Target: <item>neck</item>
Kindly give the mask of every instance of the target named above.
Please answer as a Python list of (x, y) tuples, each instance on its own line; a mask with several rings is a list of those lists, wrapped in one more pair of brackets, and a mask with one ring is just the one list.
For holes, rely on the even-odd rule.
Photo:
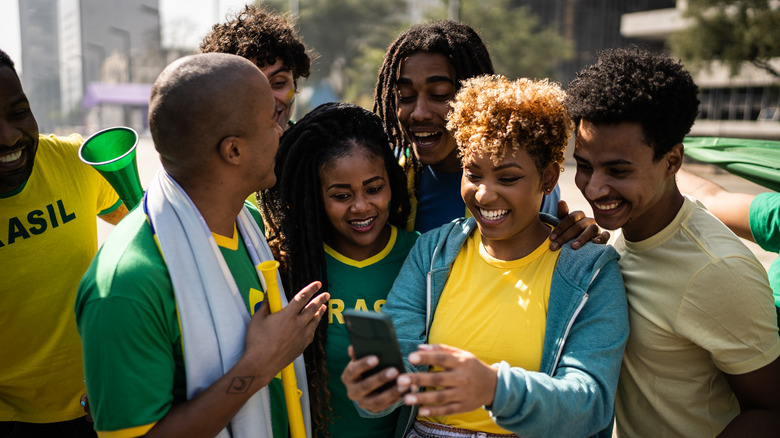
[(380, 253), (388, 244), (391, 234), (391, 226), (386, 224), (374, 243), (368, 246), (362, 246), (351, 244), (340, 239), (333, 239), (332, 233), (336, 233), (332, 229), (324, 240), (327, 245), (343, 256), (356, 261), (362, 261), (372, 257)]
[(180, 184), (183, 188), (200, 212), (211, 232), (224, 236), (232, 236), (233, 228), (246, 196), (242, 197), (238, 194), (229, 193), (227, 190), (218, 190), (203, 184)]
[(627, 241), (638, 242), (650, 238), (658, 233), (668, 226), (674, 219), (680, 210), (684, 202), (684, 198), (675, 185), (666, 196), (665, 196), (651, 208), (650, 214), (635, 218), (627, 223), (622, 228), (623, 233)]
[(456, 149), (446, 157), (446, 158), (439, 162), (430, 166), (434, 171), (442, 173), (461, 173), (462, 171), (461, 161), (457, 155), (457, 149)]
[(493, 240), (486, 237), (482, 233), (482, 242), (488, 254), (496, 259), (505, 261), (518, 260), (530, 254), (540, 246), (547, 238), (552, 231), (549, 227), (539, 220), (534, 222), (528, 227), (515, 236), (509, 239)]

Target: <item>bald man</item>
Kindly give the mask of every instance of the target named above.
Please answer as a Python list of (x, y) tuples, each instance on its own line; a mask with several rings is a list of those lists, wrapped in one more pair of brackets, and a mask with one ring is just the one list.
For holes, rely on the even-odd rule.
[(309, 429), (306, 382), (301, 355), (324, 312), (328, 293), (317, 294), (320, 284), (315, 282), (300, 291), (279, 313), (269, 314), (262, 282), (254, 266), (272, 257), (263, 236), (258, 212), (243, 202), (250, 193), (274, 185), (274, 157), (282, 130), (276, 122), (274, 102), (268, 80), (250, 61), (234, 55), (212, 53), (185, 57), (169, 65), (154, 82), (148, 123), (163, 166), (145, 194), (142, 207), (134, 210), (111, 234), (81, 281), (76, 302), (76, 317), (83, 344), (88, 396), (98, 436), (151, 436), (288, 437), (288, 426), (280, 380), (275, 377), (291, 361), (295, 366), (308, 433)]

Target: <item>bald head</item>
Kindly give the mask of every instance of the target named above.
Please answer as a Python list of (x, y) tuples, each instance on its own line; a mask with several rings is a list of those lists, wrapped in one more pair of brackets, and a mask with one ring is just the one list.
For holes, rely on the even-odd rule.
[(152, 136), (164, 167), (169, 171), (193, 170), (202, 169), (213, 157), (221, 140), (229, 136), (243, 136), (256, 121), (251, 116), (256, 113), (259, 105), (273, 105), (270, 86), (262, 72), (251, 62), (239, 56), (220, 53), (209, 53), (184, 57), (172, 63), (163, 70), (153, 85), (149, 108), (149, 125)]

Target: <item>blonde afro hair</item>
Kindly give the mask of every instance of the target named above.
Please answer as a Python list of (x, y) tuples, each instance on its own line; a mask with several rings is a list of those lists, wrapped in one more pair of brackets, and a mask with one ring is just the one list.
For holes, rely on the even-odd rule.
[(482, 158), (487, 153), (496, 165), (505, 158), (508, 148), (514, 157), (516, 151), (524, 149), (534, 160), (539, 172), (552, 162), (562, 164), (564, 160), (564, 151), (574, 126), (563, 104), (565, 94), (560, 86), (545, 79), (536, 81), (524, 78), (511, 81), (501, 75), (485, 75), (466, 80), (456, 95), (446, 128), (454, 133), (460, 157), (465, 158), (476, 155)]

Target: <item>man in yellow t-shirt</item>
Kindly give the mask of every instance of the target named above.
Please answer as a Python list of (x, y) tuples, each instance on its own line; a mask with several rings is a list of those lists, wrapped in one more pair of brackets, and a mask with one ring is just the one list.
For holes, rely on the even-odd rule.
[(127, 211), (110, 185), (93, 169), (79, 160), (78, 149), (83, 140), (78, 134), (67, 137), (39, 136), (37, 124), (12, 62), (5, 52), (0, 51), (0, 213), (0, 253), (3, 269), (0, 349), (0, 436), (95, 436), (91, 426), (84, 418), (85, 413), (79, 402), (81, 395), (85, 393), (81, 343), (77, 332), (73, 309), (78, 282), (97, 251), (96, 214), (110, 223), (117, 223)]
[(634, 48), (601, 52), (598, 62), (582, 70), (567, 89), (567, 108), (576, 125), (576, 184), (593, 208), (596, 223), (607, 229), (620, 229), (615, 242), (628, 302), (630, 331), (621, 368), (616, 401), (617, 435), (630, 437), (777, 436), (780, 429), (780, 346), (774, 303), (765, 270), (732, 232), (696, 201), (681, 194), (675, 177), (684, 159), (683, 137), (689, 132), (698, 112), (697, 87), (680, 63), (664, 55)]

